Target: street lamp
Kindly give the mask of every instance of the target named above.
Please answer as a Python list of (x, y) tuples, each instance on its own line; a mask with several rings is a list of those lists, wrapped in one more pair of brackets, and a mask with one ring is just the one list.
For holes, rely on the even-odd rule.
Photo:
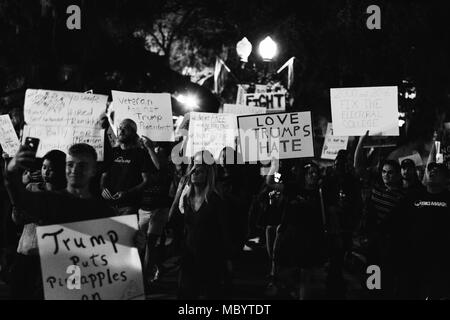
[(248, 58), (252, 50), (252, 45), (249, 40), (245, 37), (243, 39), (239, 41), (236, 45), (236, 51), (242, 62), (246, 63), (247, 61), (248, 63)]
[(278, 46), (277, 45), (272, 39), (269, 35), (265, 39), (260, 42), (259, 47), (259, 54), (260, 54), (264, 61), (268, 62), (272, 60), (276, 55), (278, 50)]

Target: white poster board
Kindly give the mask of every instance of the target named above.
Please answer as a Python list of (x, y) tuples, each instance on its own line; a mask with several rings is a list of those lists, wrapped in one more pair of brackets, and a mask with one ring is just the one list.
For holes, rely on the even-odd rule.
[(97, 161), (104, 161), (104, 144), (105, 130), (103, 129), (78, 127), (66, 126), (68, 127), (58, 126), (36, 126), (38, 125), (31, 126), (25, 125), (23, 131), (23, 140), (27, 137), (36, 137), (40, 139), (40, 141), (36, 156), (41, 159), (47, 152), (55, 149), (67, 153), (70, 146), (76, 143), (86, 143), (92, 146), (97, 151)]
[(243, 158), (245, 162), (262, 161), (273, 159), (305, 158), (314, 156), (312, 127), (311, 120), (311, 112), (301, 112), (270, 114), (263, 115), (241, 116), (237, 118), (238, 123), (239, 143)]
[(388, 86), (384, 87), (369, 87), (347, 88), (334, 88), (330, 89), (332, 120), (335, 135), (340, 136), (363, 136), (369, 129), (369, 135), (374, 136), (399, 136), (398, 117), (398, 88), (395, 86)]
[(138, 135), (142, 135), (147, 137), (154, 141), (174, 141), (174, 133), (172, 113), (171, 97), (169, 93), (139, 93), (115, 91), (113, 89), (112, 93), (114, 106), (114, 124), (116, 129), (123, 119), (130, 119), (136, 122), (138, 129)]
[(235, 114), (191, 112), (189, 118), (189, 129), (186, 156), (191, 157), (200, 151), (207, 150), (211, 152), (215, 159), (219, 158), (220, 153), (224, 147), (230, 147), (235, 149), (235, 140), (237, 133), (237, 126)]
[(0, 145), (2, 146), (3, 152), (7, 153), (11, 158), (16, 154), (20, 147), (20, 143), (16, 133), (9, 115), (0, 115)]
[[(44, 292), (46, 300), (141, 300), (145, 298), (142, 274), (141, 264), (137, 248), (134, 248), (134, 237), (138, 228), (137, 215), (129, 215), (110, 218), (63, 224), (36, 227), (42, 274)], [(69, 266), (76, 266), (80, 269), (75, 268)]]
[(346, 150), (347, 148), (348, 141), (348, 137), (342, 136), (334, 136), (333, 133), (332, 123), (328, 123), (327, 130), (322, 151), (321, 159), (335, 160), (336, 157), (338, 152), (343, 149)]
[(84, 93), (55, 91), (36, 89), (27, 89), (25, 96), (24, 111), (24, 120), (27, 125), (58, 126), (72, 126), (94, 128), (102, 115), (106, 110), (107, 101), (108, 97), (103, 95), (90, 94)]
[(263, 107), (267, 109), (267, 112), (280, 112), (285, 110), (286, 104), (286, 92), (271, 92), (269, 93), (249, 93), (244, 94), (244, 104), (250, 106), (259, 107)]
[(266, 113), (266, 108), (258, 107), (254, 107), (245, 105), (231, 104), (224, 104), (223, 109), (223, 113), (226, 113), (238, 115), (262, 114)]

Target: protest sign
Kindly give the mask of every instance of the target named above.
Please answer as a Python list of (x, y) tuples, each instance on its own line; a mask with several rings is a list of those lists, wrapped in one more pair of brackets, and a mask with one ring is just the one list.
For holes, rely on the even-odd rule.
[(136, 214), (109, 218), (63, 224), (59, 225), (40, 226), (36, 228), (42, 274), (44, 292), (46, 300), (141, 300), (145, 299), (141, 265), (138, 250), (134, 246), (134, 239), (138, 226)]
[(9, 115), (0, 115), (0, 145), (2, 146), (3, 152), (7, 153), (11, 158), (16, 154), (20, 147), (20, 143), (10, 118)]
[(335, 160), (337, 155), (338, 151), (343, 149), (346, 150), (347, 148), (348, 141), (348, 137), (340, 136), (334, 136), (333, 133), (332, 123), (328, 123), (327, 131), (326, 134), (323, 146), (321, 158), (331, 160)]
[(398, 90), (395, 85), (390, 87), (370, 87), (348, 88), (334, 88), (330, 89), (332, 120), (335, 135), (340, 136), (363, 136), (368, 129), (371, 136), (399, 136), (398, 117)]
[(86, 143), (92, 145), (97, 152), (98, 161), (104, 161), (104, 129), (88, 128), (65, 126), (67, 127), (59, 126), (49, 126), (25, 125), (23, 131), (23, 137), (32, 137), (39, 138), (40, 142), (36, 156), (39, 158), (43, 157), (47, 152), (56, 149), (67, 153), (68, 150), (71, 145), (77, 143)]
[(154, 141), (174, 141), (174, 132), (172, 116), (172, 112), (171, 97), (169, 93), (137, 93), (116, 91), (112, 91), (114, 106), (114, 124), (117, 128), (121, 121), (125, 119), (130, 119), (136, 122), (138, 129), (138, 134), (145, 136)]
[(261, 114), (262, 114), (266, 113), (266, 109), (261, 107), (254, 107), (245, 105), (231, 104), (224, 104), (223, 109), (223, 113), (233, 114), (238, 115)]
[(256, 93), (244, 94), (245, 105), (258, 107), (262, 107), (266, 108), (268, 112), (279, 112), (285, 110), (286, 102), (286, 96), (285, 92), (271, 92), (269, 93)]
[(415, 166), (423, 166), (424, 164), (422, 158), (419, 153), (413, 153), (413, 154), (408, 156), (402, 157), (401, 156), (398, 160), (401, 165), (401, 162), (406, 159), (411, 159), (415, 164)]
[(24, 113), (24, 120), (27, 125), (54, 126), (73, 126), (93, 128), (96, 127), (97, 123), (100, 119), (101, 115), (105, 112), (107, 103), (108, 96), (84, 93), (55, 91), (44, 90), (28, 89), (25, 94)]
[(237, 117), (239, 137), (239, 145), (244, 161), (248, 162), (259, 161), (266, 161), (272, 159), (282, 159), (314, 157), (311, 117), (311, 112), (294, 112), (292, 113), (281, 113), (261, 115), (241, 116)]
[(186, 156), (190, 157), (203, 150), (207, 150), (211, 152), (215, 159), (219, 158), (220, 153), (224, 147), (230, 147), (235, 149), (235, 140), (237, 133), (236, 115), (220, 113), (220, 114), (211, 113), (191, 112), (189, 119), (189, 129)]

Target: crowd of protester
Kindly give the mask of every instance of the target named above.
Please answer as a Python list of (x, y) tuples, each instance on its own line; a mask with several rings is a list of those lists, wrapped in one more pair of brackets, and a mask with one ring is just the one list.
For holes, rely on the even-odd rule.
[(381, 290), (369, 290), (373, 299), (440, 299), (450, 297), (450, 260), (446, 252), (450, 238), (450, 201), (448, 185), (449, 172), (445, 165), (436, 162), (436, 149), (432, 148), (423, 174), (411, 159), (400, 161), (383, 159), (370, 166), (364, 145), (369, 133), (359, 138), (356, 149), (340, 150), (331, 166), (324, 167), (320, 161), (300, 159), (274, 160), (269, 165), (253, 164), (240, 164), (238, 152), (226, 147), (213, 164), (209, 151), (198, 152), (187, 164), (176, 164), (171, 157), (174, 144), (155, 142), (146, 137), (138, 137), (136, 124), (128, 118), (118, 125), (117, 145), (105, 151), (105, 161), (98, 164), (96, 151), (88, 144), (75, 144), (65, 153), (55, 150), (48, 152), (38, 164), (34, 153), (23, 146), (15, 156), (3, 154), (0, 191), (2, 250), (1, 275), (11, 288), (11, 299), (43, 299), (43, 293), (35, 226), (87, 220), (120, 215), (138, 215), (140, 233), (135, 237), (140, 253), (146, 290), (165, 275), (164, 261), (169, 257), (166, 244), (171, 239), (171, 254), (179, 256), (178, 299), (205, 299), (231, 298), (228, 290), (233, 284), (233, 266), (251, 239), (259, 238), (266, 248), (268, 273), (266, 295), (271, 298), (281, 291), (288, 292), (293, 299), (311, 299), (311, 282), (317, 272), (324, 268), (326, 272), (325, 287), (330, 297), (345, 299), (348, 285), (344, 273), (346, 263), (353, 255), (357, 243), (365, 266), (376, 265), (381, 269)]

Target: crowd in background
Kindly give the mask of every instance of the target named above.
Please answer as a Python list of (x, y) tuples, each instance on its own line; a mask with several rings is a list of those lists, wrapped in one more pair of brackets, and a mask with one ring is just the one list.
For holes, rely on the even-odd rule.
[(105, 161), (98, 163), (95, 150), (91, 146), (83, 144), (72, 145), (67, 154), (53, 149), (37, 162), (33, 152), (24, 147), (15, 155), (3, 155), (0, 190), (2, 250), (1, 275), (10, 284), (12, 299), (43, 299), (42, 284), (35, 226), (86, 220), (117, 215), (138, 215), (139, 228), (145, 235), (145, 240), (139, 246), (146, 288), (164, 276), (164, 261), (168, 256), (166, 240), (171, 239), (171, 253), (179, 256), (178, 298), (183, 299), (208, 298), (228, 298), (226, 288), (233, 285), (233, 263), (250, 244), (249, 240), (257, 238), (266, 245), (269, 270), (266, 293), (270, 298), (282, 290), (290, 293), (293, 299), (310, 299), (311, 280), (319, 269), (325, 268), (327, 276), (324, 285), (330, 297), (345, 298), (347, 285), (344, 275), (344, 265), (357, 251), (363, 258), (364, 266), (376, 265), (381, 269), (382, 286), (380, 290), (369, 290), (373, 299), (440, 299), (450, 297), (450, 260), (446, 252), (450, 241), (450, 201), (448, 185), (449, 171), (445, 165), (437, 162), (434, 144), (422, 171), (410, 158), (402, 161), (383, 159), (370, 164), (370, 149), (363, 148), (368, 136), (359, 137), (357, 147), (339, 151), (332, 165), (326, 166), (313, 159), (273, 160), (270, 165), (252, 164), (238, 164), (240, 155), (233, 149), (225, 148), (216, 164), (204, 160), (213, 156), (207, 151), (197, 153), (188, 164), (176, 164), (171, 160), (173, 143), (159, 143), (137, 135), (137, 124), (127, 118), (118, 126), (118, 144), (110, 149), (105, 143)]

